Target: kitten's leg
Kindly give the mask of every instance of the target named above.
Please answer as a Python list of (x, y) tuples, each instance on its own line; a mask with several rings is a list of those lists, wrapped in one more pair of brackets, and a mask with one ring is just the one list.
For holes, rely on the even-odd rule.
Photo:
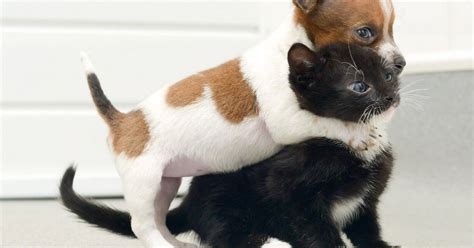
[(381, 239), (380, 230), (380, 226), (378, 220), (377, 211), (374, 209), (364, 209), (351, 223), (347, 223), (343, 231), (351, 241), (353, 245), (359, 248), (365, 248), (378, 247), (382, 248), (389, 247), (394, 247), (389, 245)]
[(126, 202), (130, 211), (131, 216), (132, 230), (146, 248), (180, 247), (197, 247), (183, 243), (175, 239), (171, 239), (165, 235), (161, 234), (155, 221), (157, 216), (155, 206), (155, 201), (158, 201), (157, 196), (161, 188), (162, 172), (168, 160), (159, 156), (145, 155), (132, 159), (128, 158), (117, 158), (117, 166), (123, 182), (124, 194)]
[(223, 211), (214, 211), (213, 207), (207, 210), (213, 212), (212, 217), (208, 218), (206, 224), (200, 227), (206, 229), (203, 237), (205, 242), (214, 248), (261, 248), (268, 238), (265, 236), (257, 235), (252, 233), (251, 228), (243, 219), (245, 219), (245, 214), (240, 214), (228, 216), (224, 213), (229, 213), (234, 212), (230, 209), (226, 209)]
[(341, 239), (339, 229), (335, 226), (331, 220), (323, 218), (311, 219), (296, 218), (291, 225), (292, 231), (291, 237), (289, 237), (289, 242), (293, 247), (310, 248), (336, 248), (345, 247), (344, 243)]
[(219, 239), (219, 237), (212, 238), (214, 239), (209, 243), (211, 247), (216, 248), (260, 248), (265, 244), (266, 240), (265, 238), (261, 237), (254, 236), (250, 234), (245, 234), (239, 233), (241, 234), (234, 233), (231, 237), (223, 238), (222, 235)]

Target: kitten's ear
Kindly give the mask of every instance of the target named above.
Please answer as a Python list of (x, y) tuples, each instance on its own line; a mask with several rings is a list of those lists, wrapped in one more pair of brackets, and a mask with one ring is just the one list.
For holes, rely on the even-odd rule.
[(294, 5), (300, 9), (305, 13), (309, 13), (316, 9), (318, 3), (324, 0), (293, 0)]
[(315, 53), (305, 45), (300, 43), (295, 43), (290, 49), (288, 53), (288, 61), (291, 73), (303, 74), (312, 70), (319, 65), (322, 61), (319, 61)]

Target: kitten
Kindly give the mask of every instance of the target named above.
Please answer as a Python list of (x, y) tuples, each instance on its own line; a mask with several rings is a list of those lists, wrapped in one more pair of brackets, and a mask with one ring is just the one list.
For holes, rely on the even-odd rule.
[[(169, 212), (167, 219), (167, 226), (173, 234), (194, 230), (203, 242), (213, 247), (261, 247), (270, 236), (289, 243), (294, 247), (344, 247), (340, 232), (344, 232), (356, 247), (390, 247), (381, 237), (377, 211), (377, 205), (391, 174), (393, 159), (389, 142), (382, 142), (380, 146), (367, 151), (356, 151), (340, 141), (318, 138), (295, 145), (286, 146), (281, 152), (266, 160), (233, 173), (201, 176), (193, 179), (189, 192), (179, 207)], [(296, 95), (301, 107), (315, 114), (354, 123), (369, 123), (377, 126), (382, 140), (386, 140), (385, 125), (390, 119), (399, 103), (399, 83), (395, 73), (386, 68), (377, 54), (368, 48), (340, 44), (327, 47), (315, 53), (302, 44), (294, 44), (288, 54), (291, 86)], [(61, 185), (62, 195), (66, 206), (71, 205), (71, 210), (87, 221), (120, 234), (134, 236), (128, 228), (130, 222), (128, 214), (96, 205), (76, 195), (71, 188), (75, 170), (71, 168), (66, 172)]]

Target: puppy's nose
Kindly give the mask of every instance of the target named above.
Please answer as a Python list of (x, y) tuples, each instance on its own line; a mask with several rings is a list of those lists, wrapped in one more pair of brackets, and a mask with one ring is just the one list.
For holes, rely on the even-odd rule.
[(399, 56), (394, 58), (394, 65), (397, 70), (397, 73), (400, 74), (401, 74), (404, 69), (406, 65), (406, 61), (403, 56)]

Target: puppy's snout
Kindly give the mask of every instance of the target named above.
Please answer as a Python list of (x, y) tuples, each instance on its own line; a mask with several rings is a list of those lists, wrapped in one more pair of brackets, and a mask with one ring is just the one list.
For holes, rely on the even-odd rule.
[(404, 69), (406, 65), (406, 61), (404, 57), (402, 56), (398, 56), (394, 58), (394, 65), (397, 70), (395, 71), (399, 74), (401, 74)]

